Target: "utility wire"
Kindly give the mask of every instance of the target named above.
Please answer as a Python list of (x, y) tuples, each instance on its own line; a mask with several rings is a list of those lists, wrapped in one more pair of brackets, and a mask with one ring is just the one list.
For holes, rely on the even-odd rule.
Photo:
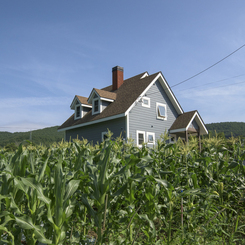
[(171, 88), (179, 85), (197, 76), (213, 67), (221, 62), (235, 53), (245, 46), (245, 44), (243, 45), (228, 55), (214, 64), (210, 66), (202, 71), (189, 78), (184, 80), (184, 81), (178, 83), (172, 86), (171, 87)]
[(204, 91), (208, 90), (213, 89), (224, 87), (228, 87), (233, 86), (240, 84), (245, 83), (245, 81), (240, 82), (231, 84), (229, 84), (223, 85), (209, 88), (205, 88), (199, 91)]
[(183, 91), (192, 89), (203, 86), (211, 84), (220, 82), (229, 80), (235, 78), (240, 77), (245, 75), (243, 74), (241, 75), (235, 76), (228, 78), (220, 80), (207, 83), (199, 85), (193, 87), (180, 90), (177, 91)]

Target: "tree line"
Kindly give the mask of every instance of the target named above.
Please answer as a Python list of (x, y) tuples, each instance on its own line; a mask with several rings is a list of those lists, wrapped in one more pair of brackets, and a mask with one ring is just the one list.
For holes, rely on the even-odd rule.
[[(7, 147), (13, 149), (17, 148), (19, 144), (26, 140), (30, 141), (35, 144), (42, 144), (47, 146), (55, 142), (60, 142), (64, 137), (64, 132), (57, 132), (58, 126), (53, 126), (55, 127), (50, 127), (42, 129), (25, 132), (17, 132), (13, 133), (7, 132), (0, 132), (0, 147)], [(218, 135), (226, 138), (230, 138), (231, 136), (238, 137), (238, 136), (245, 137), (245, 122), (222, 122), (220, 123), (216, 123), (206, 124), (207, 129), (209, 130), (209, 134), (212, 135), (218, 134)]]

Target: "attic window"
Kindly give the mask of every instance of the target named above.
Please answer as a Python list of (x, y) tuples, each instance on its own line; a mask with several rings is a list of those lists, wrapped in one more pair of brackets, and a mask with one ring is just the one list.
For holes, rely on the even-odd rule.
[(165, 104), (157, 103), (156, 104), (156, 108), (157, 118), (159, 119), (166, 120), (167, 118), (167, 109)]
[(145, 107), (150, 108), (150, 98), (146, 97), (143, 97), (142, 100), (142, 106)]

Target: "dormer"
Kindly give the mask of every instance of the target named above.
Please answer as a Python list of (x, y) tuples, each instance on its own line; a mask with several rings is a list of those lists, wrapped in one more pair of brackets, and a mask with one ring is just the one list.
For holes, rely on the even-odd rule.
[(96, 89), (94, 88), (91, 93), (88, 99), (88, 103), (92, 104), (92, 115), (98, 114), (102, 112), (109, 104), (113, 103), (116, 99), (116, 93), (110, 92), (104, 90)]
[(76, 95), (73, 100), (71, 105), (70, 108), (75, 111), (74, 114), (74, 120), (80, 119), (82, 118), (91, 110), (92, 106), (92, 105), (87, 102), (88, 98)]

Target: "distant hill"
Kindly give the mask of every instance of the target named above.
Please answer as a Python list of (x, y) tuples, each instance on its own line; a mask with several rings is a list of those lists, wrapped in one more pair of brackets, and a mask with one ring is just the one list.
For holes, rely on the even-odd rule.
[(227, 138), (231, 137), (232, 134), (235, 137), (241, 136), (245, 137), (245, 123), (243, 122), (219, 122), (221, 123), (216, 123), (206, 124), (206, 126), (209, 131), (210, 134), (211, 132), (214, 136), (215, 131), (218, 133), (224, 133), (224, 136)]
[[(7, 132), (0, 132), (0, 147), (3, 147), (15, 143), (13, 144), (17, 145), (26, 140), (32, 141), (34, 144), (38, 144), (49, 145), (55, 142), (60, 142), (64, 137), (64, 132), (57, 132), (58, 126), (53, 126), (55, 127), (50, 127), (38, 130), (31, 131), (27, 132), (17, 132), (13, 133)], [(245, 137), (245, 123), (243, 122), (222, 122), (220, 123), (216, 123), (206, 124), (206, 126), (210, 134), (214, 135), (216, 131), (219, 134), (223, 134), (227, 138), (231, 137), (232, 134), (234, 137), (241, 136)]]
[(57, 132), (58, 126), (53, 126), (55, 127), (50, 127), (42, 129), (30, 131), (28, 132), (17, 132), (13, 133), (7, 132), (0, 132), (0, 147), (3, 147), (14, 143), (17, 145), (26, 140), (32, 141), (35, 144), (40, 144), (47, 145), (52, 144), (52, 143), (61, 141), (64, 137), (64, 132)]

